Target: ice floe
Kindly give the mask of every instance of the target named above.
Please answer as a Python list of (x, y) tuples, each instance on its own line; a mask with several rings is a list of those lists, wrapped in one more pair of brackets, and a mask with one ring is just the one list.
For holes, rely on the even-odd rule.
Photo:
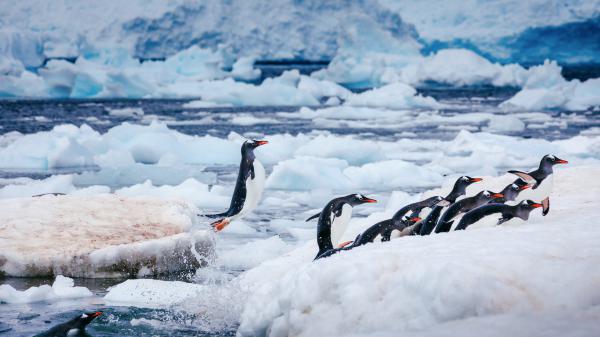
[(111, 277), (156, 275), (194, 269), (205, 263), (204, 258), (210, 254), (213, 245), (210, 232), (196, 220), (197, 209), (184, 202), (167, 201), (146, 197), (129, 198), (106, 194), (99, 194), (91, 196), (55, 196), (49, 195), (30, 198), (4, 199), (0, 206), (1, 212), (0, 240), (3, 248), (0, 254), (0, 273), (11, 276), (38, 276), (63, 275), (78, 277)]
[(31, 287), (25, 290), (20, 291), (7, 284), (0, 285), (0, 303), (29, 303), (43, 301), (51, 301), (65, 299), (72, 299), (85, 297), (89, 297), (93, 295), (91, 291), (85, 287), (75, 287), (73, 279), (59, 275), (57, 275), (52, 285), (44, 285)]

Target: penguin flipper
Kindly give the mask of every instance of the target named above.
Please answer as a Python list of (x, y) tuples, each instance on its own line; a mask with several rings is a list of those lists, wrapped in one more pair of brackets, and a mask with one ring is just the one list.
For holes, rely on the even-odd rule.
[(321, 213), (321, 212), (318, 213), (310, 217), (305, 220), (307, 222), (316, 218), (320, 217)]
[(503, 216), (498, 220), (497, 225), (499, 225), (512, 219), (514, 217), (510, 216)]
[(550, 204), (549, 197), (546, 197), (546, 198), (542, 200), (542, 212), (543, 216), (546, 216), (549, 212), (550, 208)]
[(529, 185), (533, 185), (537, 183), (536, 179), (527, 173), (521, 171), (515, 170), (509, 170), (508, 173), (515, 174)]

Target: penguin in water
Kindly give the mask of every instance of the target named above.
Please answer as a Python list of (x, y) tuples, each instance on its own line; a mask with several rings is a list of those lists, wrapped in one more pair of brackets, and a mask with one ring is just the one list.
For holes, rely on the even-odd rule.
[[(395, 213), (392, 218), (392, 226), (385, 226), (381, 233), (381, 241), (389, 241), (393, 236), (396, 237), (400, 236), (403, 230), (407, 227), (415, 225), (415, 224), (422, 219), (416, 215), (420, 213), (423, 208), (431, 208), (437, 206), (442, 206), (442, 207), (450, 205), (450, 202), (441, 196), (434, 196), (424, 200), (414, 203), (405, 206)], [(412, 215), (405, 220), (402, 218), (410, 211), (412, 211)], [(417, 227), (420, 231), (420, 226)]]
[(252, 211), (257, 205), (260, 200), (264, 188), (265, 178), (265, 170), (261, 163), (255, 158), (254, 150), (258, 147), (269, 143), (264, 140), (248, 140), (243, 143), (241, 150), (242, 159), (240, 164), (239, 171), (230, 206), (226, 212), (216, 214), (204, 215), (207, 217), (220, 219), (210, 224), (216, 231), (220, 231), (228, 225), (232, 221), (241, 218)]
[[(475, 178), (467, 176), (461, 176), (456, 180), (452, 190), (444, 199), (448, 201), (451, 204), (455, 203), (458, 198), (466, 194), (466, 188), (473, 183), (482, 181), (482, 178)], [(442, 206), (437, 206), (420, 222), (422, 223), (417, 224), (420, 228), (418, 234), (423, 235), (429, 235), (436, 225), (438, 221), (440, 214), (444, 207)]]
[(466, 213), (459, 222), (455, 229), (456, 230), (464, 230), (469, 226), (479, 221), (485, 217), (499, 213), (502, 216), (497, 220), (497, 225), (504, 223), (516, 217), (526, 221), (529, 217), (531, 211), (536, 208), (543, 207), (542, 203), (537, 203), (531, 200), (524, 200), (516, 205), (510, 205), (495, 203), (483, 205)]
[(520, 193), (522, 191), (532, 187), (520, 179), (516, 181), (508, 185), (502, 190), (499, 193), (503, 195), (503, 197), (493, 199), (490, 203), (504, 203), (510, 201), (514, 201)]
[(452, 219), (462, 213), (465, 213), (487, 203), (496, 198), (502, 198), (505, 196), (500, 193), (496, 193), (486, 190), (485, 190), (478, 193), (474, 196), (462, 199), (449, 206), (439, 220), (435, 229), (435, 233), (449, 232), (454, 221)]
[(74, 318), (64, 323), (57, 325), (50, 329), (42, 333), (36, 335), (33, 337), (55, 337), (88, 336), (85, 333), (85, 327), (92, 322), (95, 318), (100, 316), (103, 312), (97, 311), (95, 312), (88, 312)]
[(317, 240), (319, 251), (314, 259), (317, 259), (326, 252), (334, 249), (334, 245), (336, 246), (340, 245), (340, 240), (347, 227), (352, 214), (352, 207), (358, 205), (366, 203), (376, 203), (377, 201), (360, 194), (352, 194), (342, 197), (336, 198), (327, 203), (321, 212), (308, 218), (306, 222), (318, 217)]
[(553, 166), (559, 164), (566, 164), (569, 162), (552, 155), (545, 155), (541, 160), (538, 169), (530, 172), (525, 172), (514, 170), (507, 171), (510, 173), (517, 175), (523, 181), (532, 186), (532, 192), (528, 193), (527, 197), (536, 200), (542, 200), (543, 208), (542, 213), (544, 216), (548, 214), (550, 207), (549, 195), (552, 191), (553, 185)]

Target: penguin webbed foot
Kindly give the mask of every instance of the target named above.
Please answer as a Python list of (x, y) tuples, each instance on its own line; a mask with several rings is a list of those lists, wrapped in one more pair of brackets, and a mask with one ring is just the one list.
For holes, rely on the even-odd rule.
[(549, 197), (547, 197), (543, 200), (542, 201), (542, 215), (545, 216), (549, 213), (550, 208), (550, 204)]
[(210, 224), (216, 232), (218, 232), (222, 230), (228, 225), (229, 225), (230, 221), (228, 218), (223, 218), (213, 222)]

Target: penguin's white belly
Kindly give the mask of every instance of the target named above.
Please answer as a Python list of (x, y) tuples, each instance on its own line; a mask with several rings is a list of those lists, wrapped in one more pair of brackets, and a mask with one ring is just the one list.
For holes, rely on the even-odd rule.
[(253, 163), (254, 169), (254, 180), (250, 175), (246, 181), (246, 196), (242, 210), (236, 215), (231, 218), (233, 219), (241, 218), (246, 215), (252, 211), (258, 204), (261, 198), (264, 187), (265, 179), (265, 169), (259, 161), (255, 159)]
[(348, 204), (344, 204), (342, 207), (342, 211), (340, 216), (331, 215), (333, 219), (331, 226), (331, 240), (334, 247), (336, 247), (341, 243), (340, 241), (348, 225), (352, 215), (352, 207)]
[(550, 195), (553, 189), (553, 179), (554, 175), (552, 174), (543, 180), (541, 184), (535, 189), (530, 188), (520, 193), (518, 199), (523, 200), (529, 199), (535, 202), (540, 202), (544, 199)]

